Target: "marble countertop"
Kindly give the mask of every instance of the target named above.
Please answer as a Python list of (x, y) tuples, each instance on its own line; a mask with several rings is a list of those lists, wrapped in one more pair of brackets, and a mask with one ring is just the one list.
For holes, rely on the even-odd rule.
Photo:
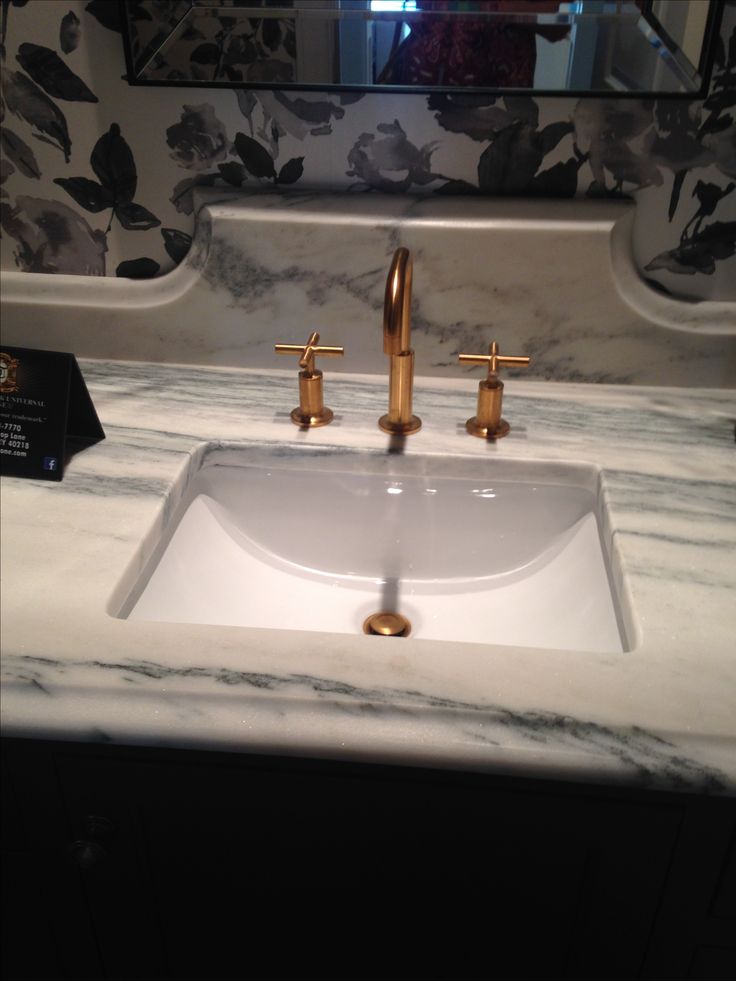
[(572, 461), (601, 467), (613, 536), (635, 625), (633, 651), (607, 654), (303, 632), (132, 621), (107, 613), (118, 585), (155, 545), (169, 491), (202, 441), (328, 446), (332, 452), (387, 451), (388, 439), (375, 425), (386, 404), (387, 378), (343, 374), (328, 381), (334, 424), (304, 433), (288, 421), (297, 386), (294, 372), (89, 361), (80, 364), (108, 438), (71, 458), (63, 483), (2, 478), (2, 694), (4, 734), (388, 762), (715, 793), (736, 791), (736, 552), (736, 397), (729, 391), (513, 381), (507, 385), (504, 414), (515, 426), (510, 437), (492, 445), (465, 435), (462, 423), (474, 411), (475, 379), (417, 378), (414, 404), (425, 426), (407, 441), (405, 453), (481, 459)]

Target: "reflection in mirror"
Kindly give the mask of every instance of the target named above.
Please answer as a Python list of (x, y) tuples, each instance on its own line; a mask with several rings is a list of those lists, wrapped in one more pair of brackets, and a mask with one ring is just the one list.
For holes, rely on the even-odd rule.
[(247, 3), (230, 0), (127, 0), (123, 6), (128, 77), (132, 84), (245, 87), (433, 91), (495, 91), (516, 90), (556, 93), (699, 95), (708, 83), (710, 49), (722, 5), (721, 0), (414, 0), (263, 0)]

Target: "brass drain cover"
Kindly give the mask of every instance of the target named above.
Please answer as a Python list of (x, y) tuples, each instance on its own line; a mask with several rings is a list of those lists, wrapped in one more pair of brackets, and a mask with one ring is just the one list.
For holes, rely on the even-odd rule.
[(385, 612), (379, 612), (371, 615), (363, 622), (363, 630), (364, 634), (394, 637), (407, 637), (411, 630), (411, 623), (407, 618), (397, 613)]

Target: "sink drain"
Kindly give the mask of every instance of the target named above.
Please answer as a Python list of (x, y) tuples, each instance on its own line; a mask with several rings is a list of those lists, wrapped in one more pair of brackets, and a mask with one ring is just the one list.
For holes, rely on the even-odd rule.
[(393, 637), (407, 637), (411, 630), (411, 623), (407, 618), (397, 613), (385, 612), (379, 612), (371, 615), (363, 622), (363, 632), (366, 634)]

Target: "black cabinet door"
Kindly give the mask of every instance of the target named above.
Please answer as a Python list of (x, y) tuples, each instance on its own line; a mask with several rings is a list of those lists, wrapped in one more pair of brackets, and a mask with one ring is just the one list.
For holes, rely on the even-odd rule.
[(68, 827), (57, 775), (51, 756), (43, 746), (30, 744), (26, 749), (2, 754), (2, 940), (0, 946), (1, 977), (15, 981), (54, 979), (60, 981), (98, 981), (103, 971), (78, 869), (70, 855), (71, 831)]
[(638, 976), (682, 816), (679, 807), (670, 803), (639, 803), (575, 794), (500, 788), (480, 779), (387, 768), (344, 768), (284, 761), (258, 761), (213, 754), (207, 762), (118, 758), (61, 752), (56, 755), (71, 823), (81, 827), (94, 815), (114, 830), (102, 861), (85, 872), (87, 896), (105, 958), (106, 978), (134, 978), (228, 977), (248, 973), (254, 951), (269, 952), (275, 966), (297, 956), (318, 967), (338, 944), (356, 958), (355, 968), (384, 964), (390, 946), (393, 965), (401, 955), (412, 968), (454, 964), (455, 974), (469, 974), (458, 964), (513, 965), (513, 972), (498, 977), (526, 977), (543, 967), (545, 977), (622, 980)]
[(699, 800), (698, 806), (687, 809), (668, 877), (667, 889), (655, 924), (641, 981), (657, 981), (663, 977), (670, 981), (725, 981), (736, 977), (736, 800), (715, 798)]

